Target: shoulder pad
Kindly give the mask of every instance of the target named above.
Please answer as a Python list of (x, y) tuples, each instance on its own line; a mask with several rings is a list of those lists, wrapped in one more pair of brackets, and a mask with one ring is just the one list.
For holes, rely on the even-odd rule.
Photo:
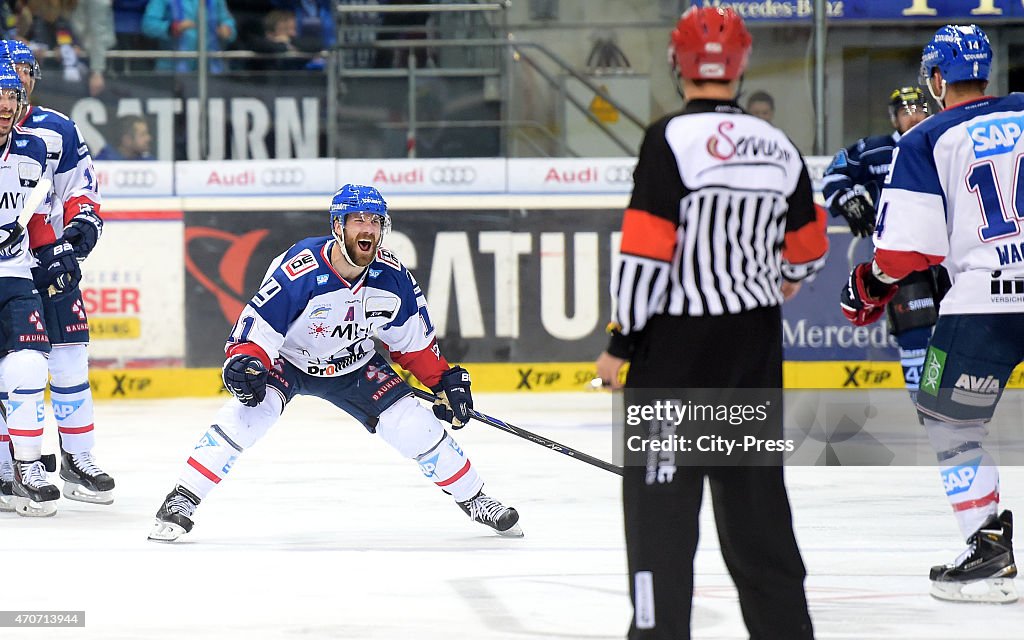
[(396, 270), (401, 271), (402, 269), (402, 265), (400, 261), (390, 250), (383, 248), (379, 248), (377, 254), (377, 260), (391, 267)]

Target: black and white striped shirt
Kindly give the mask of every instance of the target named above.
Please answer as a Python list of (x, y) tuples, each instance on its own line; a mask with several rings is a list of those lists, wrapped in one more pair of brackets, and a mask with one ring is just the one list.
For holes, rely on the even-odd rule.
[(744, 113), (734, 102), (692, 100), (683, 112), (665, 117), (647, 128), (634, 174), (634, 189), (624, 217), (620, 261), (613, 277), (614, 320), (622, 335), (638, 334), (652, 315), (697, 316), (730, 314), (782, 304), (781, 280), (799, 281), (823, 267), (827, 247), (824, 218), (815, 207), (808, 173), (801, 155), (785, 134), (762, 120)]

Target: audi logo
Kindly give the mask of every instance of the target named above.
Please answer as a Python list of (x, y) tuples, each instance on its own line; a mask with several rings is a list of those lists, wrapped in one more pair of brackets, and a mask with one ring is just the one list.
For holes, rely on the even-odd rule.
[(145, 169), (118, 169), (113, 172), (113, 184), (118, 187), (153, 187), (157, 182), (157, 176), (155, 170)]
[(633, 167), (628, 165), (614, 165), (606, 168), (604, 177), (606, 182), (613, 184), (631, 184), (633, 180)]
[(471, 184), (475, 182), (477, 177), (475, 169), (469, 166), (445, 166), (432, 168), (430, 172), (430, 181), (435, 184), (454, 185), (460, 185)]
[(279, 187), (286, 186), (297, 186), (302, 185), (305, 181), (305, 174), (303, 170), (299, 168), (271, 168), (263, 171), (261, 175), (261, 183), (265, 186)]

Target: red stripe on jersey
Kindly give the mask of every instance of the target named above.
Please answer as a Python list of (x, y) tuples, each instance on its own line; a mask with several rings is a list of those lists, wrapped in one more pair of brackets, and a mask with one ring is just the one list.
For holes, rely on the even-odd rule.
[(38, 437), (43, 435), (43, 428), (29, 430), (17, 429), (9, 426), (8, 429), (9, 433), (13, 438), (13, 436), (24, 437)]
[(10, 442), (11, 440), (10, 436), (8, 435), (0, 434), (0, 443), (5, 442)]
[(268, 355), (258, 344), (251, 342), (243, 342), (231, 344), (226, 348), (226, 357), (230, 358), (231, 356), (239, 354), (249, 355), (258, 358), (263, 365), (268, 369), (272, 369), (272, 362)]
[(439, 384), (441, 375), (451, 367), (444, 357), (435, 352), (436, 346), (436, 340), (432, 340), (429, 346), (420, 351), (405, 353), (390, 351), (390, 356), (394, 362), (411, 373), (425, 386), (432, 387)]
[(998, 503), (999, 499), (998, 489), (987, 495), (977, 499), (952, 504), (953, 512), (958, 512), (986, 506), (994, 503)]
[(620, 253), (649, 258), (666, 262), (672, 262), (676, 243), (676, 224), (671, 221), (646, 211), (635, 209), (626, 209), (623, 219)]
[(945, 260), (943, 256), (932, 255), (909, 251), (899, 251), (876, 248), (874, 260), (880, 269), (887, 275), (893, 278), (901, 279), (913, 272), (927, 270), (930, 266), (940, 264)]
[(45, 215), (36, 213), (30, 217), (27, 227), (30, 241), (30, 248), (34, 250), (42, 246), (52, 244), (56, 242), (56, 237), (55, 232), (52, 226), (47, 224)]
[(819, 205), (815, 205), (815, 221), (805, 224), (797, 229), (786, 232), (782, 254), (789, 263), (795, 265), (810, 263), (822, 258), (828, 250), (827, 227), (827, 219), (825, 209)]
[(174, 221), (183, 220), (184, 216), (183, 211), (112, 211), (104, 209), (102, 217), (104, 221), (119, 220), (148, 221), (162, 221), (167, 220)]
[(187, 464), (193, 468), (205, 477), (216, 484), (220, 482), (222, 479), (215, 474), (193, 458), (191, 457), (187, 460)]
[(95, 215), (100, 216), (100, 206), (95, 202), (86, 196), (77, 196), (70, 199), (64, 203), (63, 213), (63, 220), (65, 226), (69, 224), (73, 218), (81, 212), (80, 205), (84, 203), (91, 206)]
[(88, 424), (90, 425), (79, 427), (68, 427), (58, 426), (58, 432), (62, 434), (69, 434), (69, 435), (86, 433), (94, 430), (94, 424)]
[(469, 470), (471, 465), (469, 460), (467, 460), (464, 466), (454, 475), (445, 481), (437, 482), (435, 484), (441, 487), (449, 486), (457, 481), (463, 477)]
[[(329, 253), (329, 249), (333, 244), (329, 241), (322, 248), (320, 252), (324, 261), (334, 274), (343, 282), (346, 287), (351, 288), (352, 285), (335, 269), (331, 261)], [(333, 242), (337, 242), (336, 238)]]

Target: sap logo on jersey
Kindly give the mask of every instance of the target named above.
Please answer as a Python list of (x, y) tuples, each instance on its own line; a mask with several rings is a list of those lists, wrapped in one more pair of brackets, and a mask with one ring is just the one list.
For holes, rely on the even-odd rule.
[(293, 281), (305, 274), (316, 269), (317, 263), (310, 249), (304, 249), (284, 265), (283, 270), (288, 278)]
[(957, 466), (942, 472), (942, 479), (947, 496), (954, 495), (965, 492), (970, 489), (976, 476), (981, 457), (979, 457), (963, 465)]
[(82, 406), (85, 400), (76, 400), (78, 401), (64, 402), (53, 401), (52, 404), (55, 417), (62, 420), (69, 416)]
[(985, 121), (968, 127), (968, 133), (974, 144), (974, 151), (976, 158), (980, 158), (1012, 151), (1024, 130), (1024, 116)]

